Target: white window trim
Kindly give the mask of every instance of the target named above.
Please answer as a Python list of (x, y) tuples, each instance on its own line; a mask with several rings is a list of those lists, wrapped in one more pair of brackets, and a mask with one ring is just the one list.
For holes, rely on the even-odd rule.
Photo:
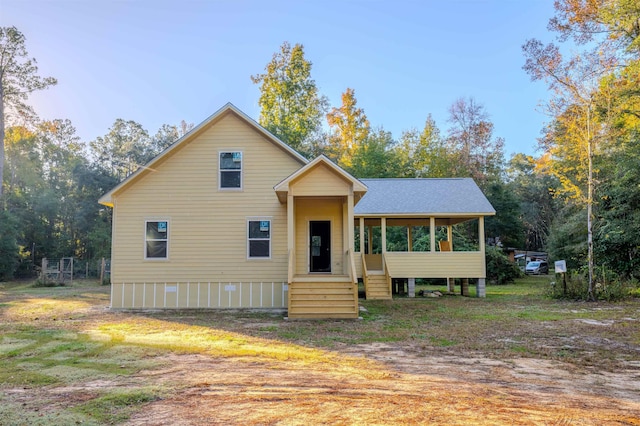
[[(270, 260), (272, 257), (273, 233), (273, 221), (272, 217), (246, 217), (246, 254), (247, 260), (257, 261), (264, 260)], [(250, 222), (254, 222), (257, 221), (269, 221), (269, 238), (249, 238), (249, 227)], [(269, 257), (250, 257), (250, 241), (263, 241), (268, 239), (269, 243)]]
[[(242, 191), (244, 182), (244, 152), (239, 149), (222, 149), (218, 151), (218, 172), (217, 170), (218, 190), (221, 191)], [(233, 169), (224, 169), (230, 171), (240, 171), (240, 187), (236, 188), (226, 188), (221, 186), (222, 180), (221, 176), (223, 171), (221, 168), (221, 153), (233, 153), (238, 151), (241, 155), (240, 168), (239, 170)]]
[[(145, 261), (159, 262), (167, 261), (169, 260), (170, 248), (170, 241), (171, 237), (170, 235), (172, 226), (169, 218), (149, 218), (144, 220), (143, 239), (143, 253)], [(167, 244), (166, 257), (162, 258), (158, 257), (147, 257), (147, 241), (146, 231), (148, 222), (167, 222), (167, 227), (168, 227), (166, 240)], [(162, 240), (151, 240), (154, 241), (164, 241)]]

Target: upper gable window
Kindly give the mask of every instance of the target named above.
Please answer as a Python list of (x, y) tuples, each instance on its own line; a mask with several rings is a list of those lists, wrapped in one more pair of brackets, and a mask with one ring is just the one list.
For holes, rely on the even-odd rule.
[(219, 189), (242, 189), (242, 168), (243, 156), (241, 151), (229, 151), (225, 152), (220, 152), (219, 157)]

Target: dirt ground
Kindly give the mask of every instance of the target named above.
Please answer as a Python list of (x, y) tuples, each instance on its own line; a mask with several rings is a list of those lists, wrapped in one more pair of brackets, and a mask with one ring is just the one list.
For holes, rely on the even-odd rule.
[[(220, 356), (179, 351), (150, 354), (157, 367), (107, 380), (102, 379), (33, 388), (2, 389), (5, 398), (27, 410), (51, 410), (94, 398), (106, 389), (131, 389), (146, 386), (166, 390), (160, 398), (137, 409), (124, 425), (300, 425), (323, 424), (354, 425), (472, 424), (489, 425), (503, 424), (518, 425), (640, 425), (640, 359), (628, 361), (614, 372), (557, 361), (528, 358), (498, 359), (470, 354), (448, 355), (441, 353), (428, 354), (411, 342), (362, 344), (336, 344), (330, 352), (331, 362), (305, 362), (301, 359), (283, 360), (254, 357)], [(143, 313), (112, 313), (101, 303), (77, 312), (65, 323), (40, 315), (37, 322), (50, 321), (50, 326), (86, 331), (105, 323), (148, 320)], [(234, 328), (265, 326), (264, 319), (234, 318)], [(26, 321), (24, 317), (6, 315), (4, 319)]]
[(452, 357), (417, 357), (398, 345), (376, 344), (344, 349), (345, 355), (375, 359), (387, 376), (363, 377), (353, 373), (258, 363), (231, 359), (214, 359), (198, 355), (171, 356), (171, 368), (141, 374), (151, 374), (161, 381), (181, 383), (185, 387), (178, 396), (155, 402), (131, 418), (127, 425), (275, 424), (289, 425), (332, 424), (552, 424), (570, 425), (640, 424), (640, 383), (637, 370), (614, 373), (599, 373), (583, 371), (559, 363), (532, 359), (499, 360)]

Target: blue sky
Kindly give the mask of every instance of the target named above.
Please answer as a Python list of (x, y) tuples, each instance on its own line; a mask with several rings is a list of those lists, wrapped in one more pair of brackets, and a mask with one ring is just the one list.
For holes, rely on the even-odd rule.
[(398, 139), (402, 131), (422, 127), (429, 112), (443, 132), (447, 129), (448, 108), (458, 97), (473, 97), (485, 107), (495, 125), (495, 135), (506, 138), (506, 154), (521, 152), (535, 154), (536, 139), (548, 118), (540, 112), (539, 103), (548, 96), (543, 83), (532, 83), (524, 71), (521, 45), (529, 38), (551, 39), (545, 27), (553, 12), (552, 0), (492, 1), (327, 1), (120, 1), (0, 0), (0, 26), (15, 26), (26, 36), (29, 55), (37, 59), (41, 75), (57, 77), (59, 85), (30, 97), (41, 119), (69, 118), (85, 142), (105, 134), (117, 118), (138, 121), (153, 135), (163, 123), (176, 124), (183, 120), (197, 124), (229, 101), (254, 118), (259, 116), (259, 88), (250, 81), (250, 76), (261, 72), (283, 41), (304, 44), (307, 59), (313, 62), (312, 74), (322, 94), (328, 97), (332, 106), (339, 106), (341, 93), (348, 87), (354, 88), (358, 102), (374, 127), (382, 126)]

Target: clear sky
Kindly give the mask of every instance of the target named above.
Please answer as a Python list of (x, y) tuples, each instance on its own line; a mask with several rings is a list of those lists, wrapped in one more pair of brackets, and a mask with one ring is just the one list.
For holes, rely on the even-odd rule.
[(521, 152), (535, 154), (536, 140), (546, 119), (537, 106), (547, 95), (545, 85), (532, 82), (522, 68), (524, 60), (520, 46), (529, 38), (551, 39), (545, 27), (553, 12), (552, 0), (490, 1), (471, 0), (357, 1), (302, 0), (292, 1), (206, 1), (0, 0), (0, 26), (16, 26), (26, 37), (29, 54), (37, 59), (41, 75), (57, 77), (59, 85), (30, 97), (41, 119), (69, 118), (85, 142), (105, 134), (117, 118), (138, 121), (153, 135), (162, 124), (177, 124), (182, 120), (197, 124), (229, 101), (255, 119), (259, 114), (259, 88), (250, 81), (250, 76), (261, 72), (283, 41), (304, 44), (306, 57), (313, 63), (312, 74), (322, 94), (328, 97), (332, 106), (339, 106), (341, 93), (349, 86), (374, 127), (382, 126), (398, 139), (402, 131), (422, 127), (429, 112), (443, 132), (447, 129), (448, 108), (458, 97), (473, 97), (485, 107), (495, 125), (495, 135), (506, 138), (506, 154)]

